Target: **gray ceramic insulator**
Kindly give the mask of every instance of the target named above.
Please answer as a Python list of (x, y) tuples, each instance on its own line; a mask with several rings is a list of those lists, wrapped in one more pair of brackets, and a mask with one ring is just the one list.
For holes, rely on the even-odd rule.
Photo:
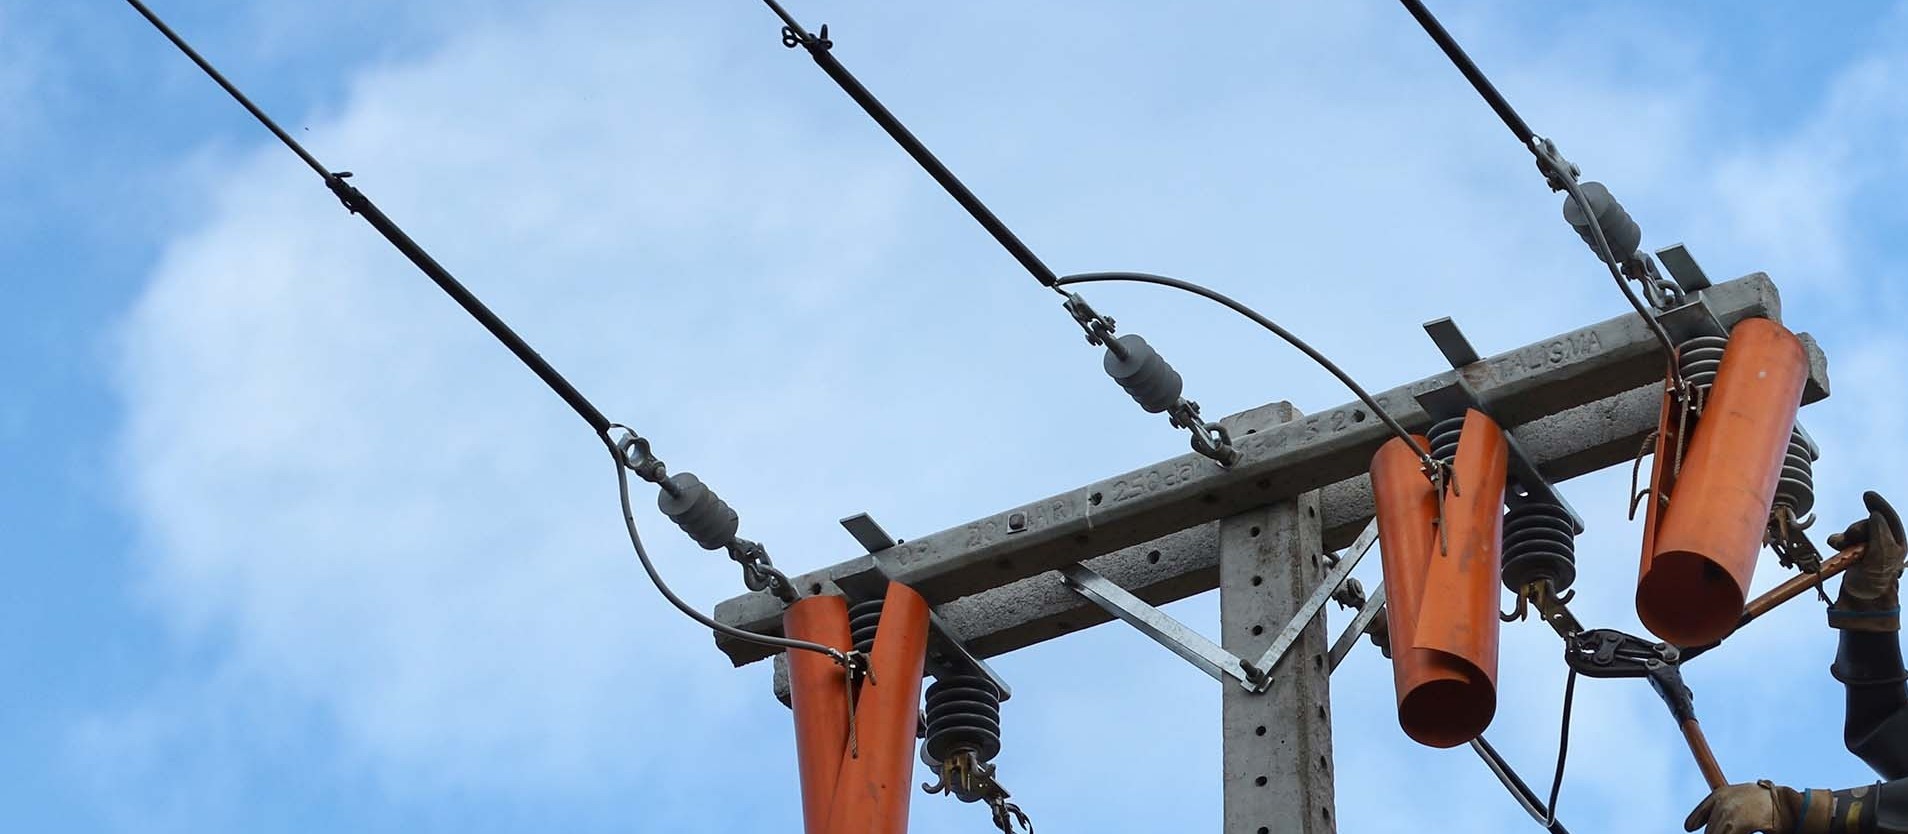
[(670, 476), (668, 480), (677, 495), (665, 490), (658, 497), (658, 508), (704, 549), (720, 550), (733, 540), (739, 527), (739, 520), (736, 512), (692, 474), (686, 472)]
[(1104, 368), (1148, 413), (1160, 413), (1169, 410), (1179, 402), (1183, 389), (1182, 377), (1138, 335), (1119, 336), (1116, 340), (1127, 355), (1123, 360), (1109, 347), (1104, 356)]
[[(1637, 254), (1642, 238), (1639, 226), (1602, 183), (1592, 181), (1581, 183), (1580, 188), (1604, 234), (1605, 238), (1619, 265)], [(1566, 197), (1563, 209), (1564, 217), (1593, 251), (1601, 258), (1591, 226), (1574, 199)]]

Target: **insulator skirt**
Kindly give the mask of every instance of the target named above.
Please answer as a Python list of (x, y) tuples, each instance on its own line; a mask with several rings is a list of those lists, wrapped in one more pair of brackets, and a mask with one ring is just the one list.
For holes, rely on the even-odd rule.
[(739, 526), (739, 520), (735, 511), (693, 474), (685, 472), (670, 476), (668, 480), (677, 493), (672, 495), (667, 489), (658, 495), (658, 508), (704, 549), (713, 550), (721, 549), (733, 541)]
[(1575, 580), (1575, 526), (1569, 513), (1559, 504), (1535, 501), (1511, 508), (1503, 517), (1502, 578), (1505, 586), (1515, 592), (1535, 582), (1548, 581), (1553, 591), (1565, 591)]
[(1148, 413), (1165, 413), (1180, 401), (1183, 390), (1183, 381), (1179, 373), (1140, 336), (1130, 333), (1115, 339), (1127, 356), (1123, 360), (1108, 346), (1103, 359), (1104, 370)]
[(857, 651), (867, 653), (871, 651), (878, 628), (883, 607), (883, 599), (873, 599), (850, 605), (848, 609), (849, 623), (853, 648)]
[(928, 687), (925, 700), (926, 734), (924, 749), (927, 755), (937, 761), (946, 761), (964, 749), (973, 751), (977, 760), (982, 763), (990, 762), (1001, 750), (1001, 721), (999, 692), (987, 678), (971, 675), (956, 675), (939, 679)]

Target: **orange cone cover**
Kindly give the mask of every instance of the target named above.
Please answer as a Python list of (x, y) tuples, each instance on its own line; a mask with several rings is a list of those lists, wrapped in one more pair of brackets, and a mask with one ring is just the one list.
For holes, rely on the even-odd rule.
[[(1690, 433), (1682, 464), (1646, 538), (1636, 598), (1639, 618), (1652, 633), (1671, 643), (1684, 646), (1708, 644), (1728, 635), (1742, 613), (1807, 373), (1807, 356), (1799, 340), (1779, 324), (1765, 319), (1746, 319), (1733, 329), (1705, 407)], [(1674, 463), (1659, 452), (1653, 465), (1660, 471)]]
[(1458, 490), (1446, 496), (1447, 549), (1441, 547), (1437, 529), (1437, 496), (1415, 453), (1401, 440), (1390, 441), (1373, 457), (1372, 478), (1381, 542), (1400, 724), (1409, 737), (1427, 746), (1450, 747), (1469, 742), (1486, 728), (1494, 715), (1499, 622), (1497, 613), (1503, 493), (1508, 463), (1508, 447), (1498, 426), (1481, 412), (1468, 412), (1455, 464)]

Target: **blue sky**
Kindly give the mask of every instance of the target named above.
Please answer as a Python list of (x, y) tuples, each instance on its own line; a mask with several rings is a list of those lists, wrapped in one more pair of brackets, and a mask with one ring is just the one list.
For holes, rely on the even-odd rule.
[[(0, 524), (13, 577), (0, 600), (0, 810), (8, 831), (575, 831), (791, 829), (797, 816), (787, 715), (769, 696), (766, 665), (735, 670), (650, 591), (619, 538), (612, 481), (584, 427), (122, 4), (0, 1), (0, 289), (0, 451)], [(864, 509), (906, 538), (1181, 451), (1184, 437), (1131, 407), (1063, 314), (801, 56), (780, 49), (774, 17), (754, 3), (156, 1), (153, 5), (329, 164), (357, 182), (610, 412), (720, 489), (781, 564), (799, 572), (853, 554), (835, 519)], [(1389, 4), (796, 3), (802, 20), (830, 23), (840, 56), (1058, 270), (1141, 269), (1203, 280), (1261, 306), (1380, 388), (1438, 369), (1419, 322), (1452, 314), (1487, 353), (1623, 311), (1524, 155), (1401, 10)], [(1590, 11), (1484, 1), (1435, 7), (1536, 128), (1625, 201), (1652, 247), (1683, 240), (1716, 278), (1766, 270), (1784, 291), (1786, 321), (1829, 351), (1836, 394), (1804, 415), (1820, 442), (1824, 525), (1839, 527), (1871, 486), (1908, 502), (1908, 419), (1890, 408), (1908, 346), (1900, 333), (1906, 80), (1905, 9), (1893, 4), (1602, 4)], [(1044, 832), (1218, 827), (1217, 686), (1136, 635), (1104, 627), (1000, 660), (1015, 687), (1002, 772)], [(1839, 693), (1826, 674), (1833, 637), (1801, 600), (1688, 673), (1730, 775), (1836, 788), (1872, 778), (1839, 747)], [(1364, 650), (1334, 678), (1341, 828), (1383, 832), (1426, 820), (1478, 830), (1525, 830), (1529, 823), (1466, 753), (1417, 749), (1394, 726), (1388, 670)], [(1703, 791), (1657, 702), (1641, 685), (1584, 684), (1562, 814), (1574, 830), (1671, 830)], [(1211, 415), (1285, 398), (1312, 412), (1349, 397), (1245, 322), (1146, 288), (1105, 288), (1093, 302), (1170, 355)], [(1551, 635), (1508, 628), (1495, 742), (1535, 781), (1547, 777), (1562, 676)], [(1584, 619), (1635, 630), (1629, 599), (1638, 529), (1621, 519), (1625, 473), (1604, 472), (1566, 489), (1588, 519), (1579, 596)], [(664, 570), (705, 607), (740, 589), (731, 568), (645, 516)], [(919, 796), (920, 831), (985, 831), (978, 809)], [(1172, 611), (1216, 634), (1210, 595)]]

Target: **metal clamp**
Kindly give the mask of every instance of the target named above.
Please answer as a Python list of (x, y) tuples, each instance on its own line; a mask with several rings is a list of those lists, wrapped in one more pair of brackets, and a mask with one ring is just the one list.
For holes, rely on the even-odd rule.
[(1386, 611), (1387, 590), (1381, 582), (1368, 596), (1364, 604), (1331, 647), (1328, 657), (1328, 671), (1334, 671), (1356, 646), (1359, 639), (1369, 633), (1374, 644), (1378, 646), (1386, 657), (1390, 658), (1388, 623), (1383, 617)]

